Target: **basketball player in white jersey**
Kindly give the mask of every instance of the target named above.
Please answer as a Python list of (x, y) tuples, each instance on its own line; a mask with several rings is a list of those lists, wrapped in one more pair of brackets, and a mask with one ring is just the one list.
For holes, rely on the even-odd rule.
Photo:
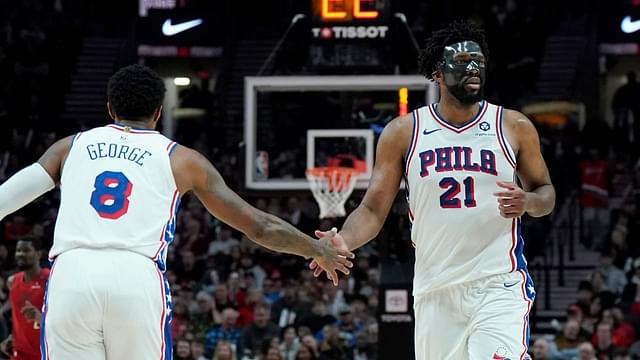
[(193, 150), (177, 144), (154, 130), (160, 117), (165, 90), (163, 80), (147, 68), (135, 64), (120, 70), (110, 79), (108, 87), (108, 110), (115, 123), (85, 131), (58, 141), (34, 164), (20, 171), (0, 186), (0, 219), (59, 184), (61, 189), (61, 201), (50, 258), (53, 262), (43, 309), (41, 344), (43, 359), (66, 360), (171, 359), (171, 296), (164, 274), (167, 249), (174, 236), (178, 204), (182, 195), (192, 192), (214, 216), (244, 233), (253, 241), (272, 250), (307, 257), (319, 257), (321, 265), (337, 284), (337, 270), (347, 274), (352, 254), (345, 250), (334, 250), (330, 235), (318, 241), (302, 233), (286, 222), (252, 207), (227, 187), (218, 172), (205, 157)]
[[(524, 259), (520, 217), (525, 213), (537, 217), (549, 214), (554, 207), (555, 193), (542, 155), (536, 129), (523, 114), (490, 103), (482, 99), (488, 53), (482, 30), (470, 24), (454, 23), (432, 34), (420, 56), (421, 71), (429, 79), (437, 82), (440, 89), (440, 101), (395, 119), (387, 125), (378, 142), (375, 167), (368, 189), (359, 207), (350, 214), (335, 239), (343, 249), (353, 250), (365, 244), (378, 234), (392, 205), (402, 178), (406, 179), (413, 242), (416, 258), (413, 288), (415, 317), (415, 350), (417, 360), (450, 360), (527, 359), (528, 333), (528, 318), (535, 293)], [(317, 277), (322, 271), (312, 262)]]

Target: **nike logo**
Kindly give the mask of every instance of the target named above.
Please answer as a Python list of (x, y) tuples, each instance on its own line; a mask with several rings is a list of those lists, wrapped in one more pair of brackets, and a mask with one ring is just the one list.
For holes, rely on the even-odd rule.
[(640, 30), (640, 20), (631, 21), (631, 16), (627, 16), (622, 20), (621, 25), (621, 30), (626, 33), (632, 33), (637, 31)]
[(518, 284), (520, 282), (518, 281), (511, 283), (506, 283), (508, 282), (503, 283), (503, 284), (505, 288), (509, 288), (514, 286)]
[(172, 36), (198, 26), (203, 23), (203, 19), (196, 19), (176, 24), (172, 24), (172, 19), (166, 19), (162, 26), (162, 33), (166, 36)]
[(441, 130), (442, 129), (438, 128), (436, 129), (432, 129), (434, 130), (428, 131), (426, 128), (423, 132), (423, 135), (428, 135), (434, 132)]

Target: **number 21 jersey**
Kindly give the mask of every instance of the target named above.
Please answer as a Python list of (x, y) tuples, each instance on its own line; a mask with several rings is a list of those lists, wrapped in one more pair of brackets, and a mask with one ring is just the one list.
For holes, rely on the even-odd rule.
[(411, 237), (416, 253), (414, 284), (414, 296), (419, 297), (434, 290), (494, 275), (512, 272), (526, 267), (526, 262), (522, 254), (523, 244), (520, 235), (520, 219), (504, 219), (499, 213), (497, 200), (493, 193), (499, 190), (496, 181), (512, 182), (515, 178), (516, 158), (502, 131), (502, 108), (482, 100), (478, 114), (462, 126), (451, 125), (438, 112), (436, 103), (413, 111), (414, 122), (412, 140), (406, 157), (405, 172), (409, 205), (409, 216), (412, 223)]
[(116, 124), (111, 124), (75, 135), (61, 174), (61, 203), (54, 233), (54, 243), (49, 255), (51, 259), (64, 252), (76, 248), (105, 248), (129, 250), (151, 258), (164, 270), (167, 247), (174, 237), (176, 214), (179, 203), (179, 196), (171, 168), (169, 156), (177, 144), (154, 130), (134, 129)]

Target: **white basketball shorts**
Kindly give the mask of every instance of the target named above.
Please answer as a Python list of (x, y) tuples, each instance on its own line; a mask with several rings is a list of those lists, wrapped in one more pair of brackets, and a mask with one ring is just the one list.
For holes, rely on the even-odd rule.
[(65, 360), (120, 360), (124, 359), (157, 360), (168, 360), (172, 358), (171, 339), (169, 324), (171, 313), (171, 297), (167, 281), (154, 262), (147, 257), (125, 250), (103, 249), (74, 249), (61, 254), (54, 261), (46, 291), (41, 336), (42, 359)]
[(530, 359), (527, 354), (529, 337), (529, 314), (535, 295), (533, 283), (527, 272), (522, 270), (507, 274), (493, 276), (431, 292), (416, 299), (414, 307), (416, 323), (415, 330), (415, 342), (416, 360), (521, 360)]

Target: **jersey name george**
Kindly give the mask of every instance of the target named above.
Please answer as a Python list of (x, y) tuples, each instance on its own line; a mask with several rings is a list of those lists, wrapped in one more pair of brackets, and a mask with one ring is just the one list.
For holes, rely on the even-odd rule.
[(76, 248), (105, 248), (129, 250), (151, 258), (164, 269), (167, 246), (173, 240), (179, 196), (171, 168), (169, 156), (177, 144), (154, 130), (138, 130), (114, 124), (80, 133), (75, 136), (61, 175), (61, 204), (54, 235), (54, 242), (49, 258), (54, 258), (63, 252)]

